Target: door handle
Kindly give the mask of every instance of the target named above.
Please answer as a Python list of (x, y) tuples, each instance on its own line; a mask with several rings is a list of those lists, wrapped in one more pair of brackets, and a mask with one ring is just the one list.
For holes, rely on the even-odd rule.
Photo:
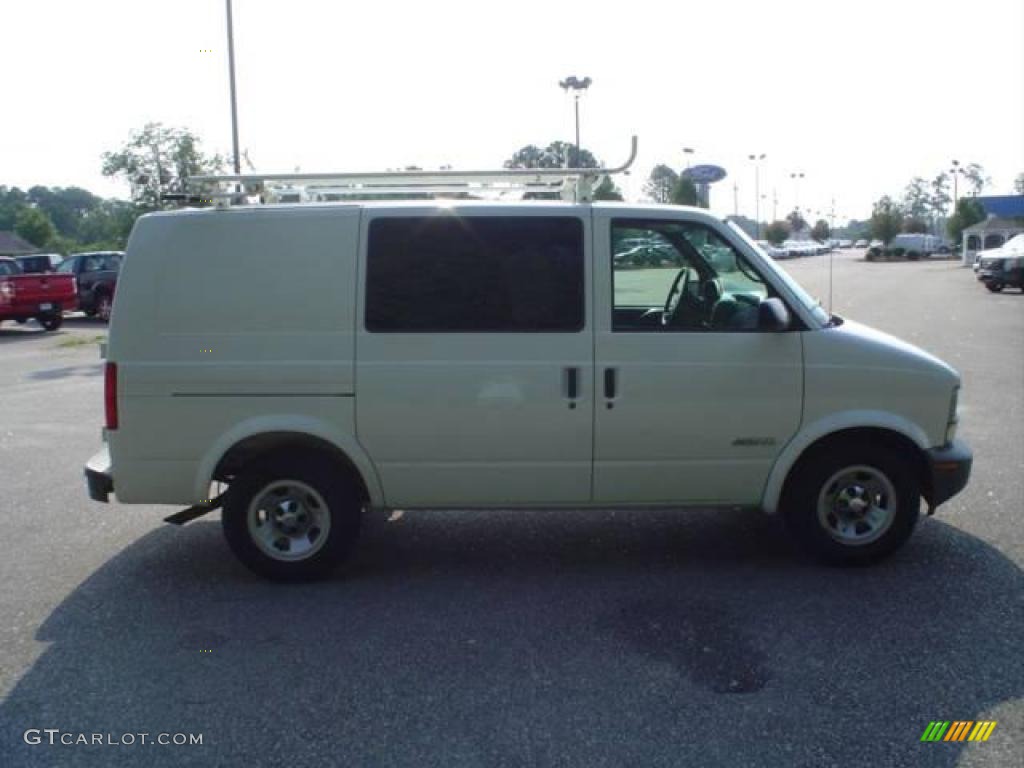
[(604, 372), (604, 397), (610, 400), (616, 398), (617, 388), (617, 369), (613, 368), (606, 368)]
[(566, 389), (568, 399), (573, 400), (577, 399), (579, 395), (579, 368), (575, 367), (568, 367), (566, 370)]

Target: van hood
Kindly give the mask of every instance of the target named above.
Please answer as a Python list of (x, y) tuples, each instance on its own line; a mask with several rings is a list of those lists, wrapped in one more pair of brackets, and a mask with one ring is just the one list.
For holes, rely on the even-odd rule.
[(837, 363), (874, 368), (924, 373), (947, 379), (954, 385), (960, 385), (960, 374), (954, 368), (935, 356), (916, 346), (896, 337), (866, 325), (844, 318), (841, 325), (826, 328), (823, 332), (835, 334)]

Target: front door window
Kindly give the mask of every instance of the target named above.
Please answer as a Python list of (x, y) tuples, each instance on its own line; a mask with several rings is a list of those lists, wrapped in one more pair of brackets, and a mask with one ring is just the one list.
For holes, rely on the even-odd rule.
[(774, 293), (732, 246), (706, 225), (696, 222), (620, 220), (612, 221), (613, 331), (693, 332), (756, 331), (758, 326), (758, 305)]

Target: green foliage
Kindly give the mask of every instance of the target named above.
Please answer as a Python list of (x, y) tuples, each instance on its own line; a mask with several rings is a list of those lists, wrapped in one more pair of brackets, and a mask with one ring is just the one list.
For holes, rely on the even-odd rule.
[(678, 183), (679, 175), (667, 165), (659, 164), (653, 168), (643, 188), (644, 194), (656, 203), (671, 203), (674, 190)]
[(986, 175), (982, 166), (977, 163), (971, 163), (962, 168), (962, 174), (967, 183), (968, 189), (972, 195), (976, 195), (980, 193), (985, 186), (991, 183), (991, 178)]
[(811, 231), (811, 237), (819, 242), (825, 242), (830, 236), (831, 232), (828, 223), (823, 219), (819, 219), (814, 225)]
[(798, 210), (794, 210), (787, 215), (786, 219), (788, 222), (792, 232), (799, 232), (807, 228), (808, 224)]
[(905, 189), (902, 206), (907, 216), (916, 219), (923, 219), (928, 216), (932, 208), (932, 190), (924, 178), (914, 177)]
[(903, 223), (903, 232), (908, 233), (914, 233), (927, 234), (930, 230), (928, 222), (920, 218), (910, 217), (905, 219)]
[(947, 221), (947, 231), (950, 237), (954, 242), (959, 243), (961, 239), (963, 230), (985, 219), (986, 215), (984, 210), (980, 203), (971, 198), (961, 198), (957, 203), (954, 214)]
[(671, 196), (671, 203), (678, 205), (695, 206), (699, 205), (698, 195), (696, 186), (692, 180), (683, 176), (679, 176)]
[(575, 145), (560, 141), (554, 141), (545, 148), (541, 149), (534, 145), (526, 145), (514, 153), (512, 157), (505, 161), (504, 167), (509, 169), (520, 168), (563, 168), (567, 167), (582, 168), (594, 168), (599, 167), (598, 161), (590, 151), (582, 148), (577, 156)]
[(886, 246), (897, 234), (901, 233), (904, 216), (900, 206), (888, 196), (883, 196), (874, 204), (870, 224), (871, 237), (880, 240)]
[(14, 230), (19, 236), (33, 245), (41, 248), (45, 246), (52, 240), (56, 233), (53, 223), (45, 212), (35, 208), (26, 206), (21, 208), (16, 214)]
[(166, 194), (183, 192), (185, 179), (190, 175), (216, 174), (224, 168), (224, 159), (219, 155), (208, 156), (199, 149), (199, 138), (184, 128), (166, 127), (159, 123), (148, 123), (139, 131), (133, 132), (126, 143), (117, 151), (104, 153), (102, 171), (104, 175), (123, 178), (132, 185), (133, 198), (145, 211), (163, 208), (162, 196)]
[(778, 245), (785, 241), (789, 236), (790, 232), (790, 226), (787, 221), (777, 220), (767, 225), (764, 230), (764, 235), (767, 240), (774, 245)]
[(623, 199), (621, 192), (612, 181), (610, 177), (605, 175), (594, 191), (594, 200), (615, 201), (622, 201)]

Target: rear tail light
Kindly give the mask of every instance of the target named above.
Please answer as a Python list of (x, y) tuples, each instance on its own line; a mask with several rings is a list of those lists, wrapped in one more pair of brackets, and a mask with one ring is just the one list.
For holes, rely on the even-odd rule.
[(117, 363), (107, 362), (105, 366), (104, 379), (105, 426), (107, 430), (116, 430), (118, 426), (117, 389)]

